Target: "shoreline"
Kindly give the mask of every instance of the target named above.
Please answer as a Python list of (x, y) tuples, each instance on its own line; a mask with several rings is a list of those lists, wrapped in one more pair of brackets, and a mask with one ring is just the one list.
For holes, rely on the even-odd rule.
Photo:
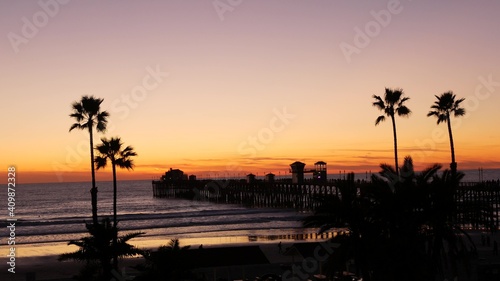
[[(61, 262), (57, 260), (59, 254), (48, 254), (46, 255), (23, 257), (16, 258), (16, 270), (14, 274), (8, 272), (7, 267), (3, 267), (0, 273), (0, 280), (25, 281), (28, 275), (34, 275), (37, 280), (72, 280), (72, 277), (76, 275), (83, 266), (83, 262), (73, 261), (67, 261)], [(207, 249), (214, 248), (218, 249), (223, 248), (234, 248), (248, 246), (258, 246), (265, 252), (271, 252), (273, 256), (278, 251), (280, 242), (285, 249), (295, 243), (314, 242), (321, 242), (328, 239), (325, 234), (323, 237), (314, 238), (310, 237), (306, 240), (292, 240), (280, 239), (264, 241), (253, 241), (232, 237), (208, 237), (203, 240), (196, 238), (189, 238), (183, 241), (182, 245), (191, 246), (191, 249), (196, 249), (201, 245)], [(119, 269), (127, 274), (135, 274), (136, 270), (131, 267), (146, 262), (142, 256), (122, 258), (119, 263)], [(161, 245), (167, 244), (169, 240), (160, 239), (161, 240), (145, 241), (144, 245), (152, 245), (160, 241), (162, 241)], [(140, 247), (144, 249), (155, 250), (159, 247)], [(192, 239), (198, 243), (185, 244)], [(132, 240), (132, 244), (137, 245)], [(281, 257), (282, 260), (287, 257)]]
[[(82, 266), (82, 262), (72, 261), (59, 262), (57, 253), (49, 255), (25, 257), (19, 257), (16, 261), (16, 273), (14, 274), (7, 272), (7, 266), (4, 265), (0, 274), (0, 280), (27, 280), (26, 276), (33, 273), (37, 276), (35, 280), (69, 280), (78, 273)], [(206, 237), (211, 241), (197, 238), (188, 238), (188, 240), (183, 241), (183, 245), (190, 245), (192, 249), (197, 249), (202, 243), (204, 248), (235, 248), (243, 246), (257, 246), (268, 256), (270, 263), (267, 268), (275, 268), (277, 264), (290, 262), (290, 257), (286, 257), (282, 255), (278, 255), (279, 244), (282, 243), (283, 248), (286, 249), (295, 243), (314, 242), (322, 242), (327, 240), (332, 237), (309, 235), (302, 240), (292, 239), (287, 240), (283, 237), (279, 239), (251, 241), (247, 239), (242, 239), (234, 237)], [(482, 245), (481, 240), (482, 233), (491, 237), (491, 242), (495, 241), (500, 241), (500, 233), (487, 233), (480, 231), (468, 231), (478, 250), (478, 264), (500, 264), (500, 257), (493, 256), (491, 250), (491, 246), (486, 245)], [(130, 276), (136, 274), (136, 270), (130, 267), (143, 263), (145, 259), (141, 256), (121, 259), (119, 264), (120, 270)], [(154, 245), (161, 241), (163, 246), (169, 240), (159, 239), (151, 241), (145, 241), (144, 245)], [(296, 258), (294, 262), (302, 262)], [(157, 249), (156, 246), (149, 249)], [(196, 242), (197, 243), (188, 243), (186, 242)], [(131, 242), (135, 245), (140, 243), (135, 243)]]
[[(136, 238), (130, 241), (130, 244), (143, 249), (156, 249), (161, 246), (166, 244), (172, 239), (178, 239), (181, 245), (228, 245), (240, 243), (271, 243), (278, 240), (283, 241), (315, 241), (319, 239), (332, 237), (334, 232), (326, 233), (322, 235), (317, 235), (317, 229), (311, 228), (285, 228), (283, 229), (260, 229), (252, 230), (250, 234), (247, 229), (244, 233), (239, 231), (227, 231), (199, 233), (188, 235), (184, 234), (178, 235), (148, 235)], [(73, 245), (68, 245), (68, 241), (52, 241), (48, 242), (43, 242), (20, 244), (16, 244), (17, 257), (20, 259), (29, 258), (33, 258), (57, 255), (73, 251), (78, 248)], [(87, 233), (83, 233), (80, 237), (87, 236)], [(123, 233), (128, 233), (128, 230)]]

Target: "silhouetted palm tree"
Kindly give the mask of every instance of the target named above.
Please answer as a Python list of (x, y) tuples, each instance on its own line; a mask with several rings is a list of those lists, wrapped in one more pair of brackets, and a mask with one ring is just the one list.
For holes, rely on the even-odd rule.
[(113, 179), (113, 222), (116, 227), (117, 216), (116, 218), (116, 201), (117, 191), (116, 168), (117, 165), (120, 168), (133, 169), (134, 164), (132, 158), (130, 157), (137, 156), (137, 154), (133, 149), (133, 147), (129, 146), (123, 148), (123, 144), (120, 138), (110, 138), (112, 139), (101, 138), (101, 144), (95, 147), (99, 153), (99, 155), (95, 157), (96, 168), (99, 169), (107, 167), (107, 160), (109, 159), (111, 163), (112, 167)]
[[(457, 199), (457, 194), (459, 183), (465, 174), (458, 172), (454, 173), (447, 169), (443, 171), (442, 176), (435, 176), (430, 186), (428, 201), (426, 228), (423, 229), (423, 235), (427, 243), (426, 252), (429, 259), (434, 265), (435, 274), (441, 274), (444, 280), (447, 276), (450, 280), (458, 274), (459, 268), (470, 272), (470, 263), (472, 256), (476, 251), (475, 246), (468, 233), (464, 231), (459, 223), (457, 223), (457, 217), (462, 217), (473, 212), (479, 212), (483, 210), (471, 210), (467, 205)], [(471, 217), (461, 222), (473, 224), (477, 223), (482, 224), (477, 218)]]
[(436, 95), (437, 100), (431, 107), (433, 110), (428, 113), (427, 116), (436, 116), (437, 120), (437, 125), (443, 122), (447, 123), (450, 142), (451, 156), (451, 162), (450, 166), (452, 173), (456, 173), (457, 169), (457, 164), (455, 160), (455, 155), (453, 137), (452, 133), (450, 116), (453, 115), (457, 117), (465, 115), (465, 109), (460, 107), (460, 103), (461, 103), (466, 99), (462, 98), (455, 101), (456, 95), (451, 91), (443, 93), (440, 97)]
[(128, 241), (143, 234), (139, 232), (130, 233), (123, 236), (119, 237), (116, 243), (112, 242), (117, 233), (117, 228), (111, 225), (110, 220), (106, 218), (99, 224), (85, 224), (90, 235), (77, 240), (71, 240), (67, 245), (75, 245), (80, 248), (74, 252), (66, 253), (59, 256), (59, 261), (74, 260), (87, 263), (81, 273), (80, 280), (111, 280), (111, 272), (112, 270), (111, 261), (114, 256), (123, 257), (143, 255), (143, 251), (128, 243)]
[(381, 122), (384, 121), (386, 116), (391, 118), (393, 130), (394, 144), (395, 162), (395, 166), (396, 174), (399, 175), (398, 159), (397, 152), (397, 138), (395, 118), (395, 113), (399, 116), (405, 117), (410, 116), (411, 110), (403, 104), (410, 98), (408, 97), (403, 97), (403, 90), (399, 89), (393, 90), (385, 87), (385, 92), (384, 99), (376, 95), (372, 95), (376, 102), (373, 102), (373, 106), (377, 107), (379, 110), (384, 111), (384, 114), (379, 116), (376, 120), (375, 125), (377, 125)]
[(303, 221), (304, 227), (319, 227), (319, 234), (332, 229), (346, 229), (332, 238), (332, 242), (341, 244), (331, 257), (329, 264), (328, 274), (333, 274), (347, 270), (346, 266), (346, 262), (353, 259), (355, 261), (356, 273), (363, 276), (364, 280), (372, 280), (371, 275), (371, 261), (374, 253), (380, 253), (374, 248), (381, 244), (375, 241), (376, 233), (381, 229), (374, 224), (371, 218), (370, 202), (364, 197), (358, 196), (353, 173), (349, 173), (346, 180), (342, 180), (336, 183), (339, 193), (318, 197), (319, 202), (319, 206), (315, 211), (314, 215), (306, 217)]
[(406, 157), (399, 177), (390, 165), (381, 165), (382, 169), (378, 175), (373, 175), (370, 183), (354, 185), (354, 181), (336, 184), (341, 193), (324, 196), (314, 214), (304, 219), (304, 226), (319, 227), (321, 232), (332, 229), (349, 231), (332, 238), (332, 242), (341, 244), (330, 256), (332, 262), (329, 267), (338, 273), (346, 269), (341, 267), (349, 260), (353, 259), (364, 280), (433, 280), (437, 276), (453, 279), (461, 269), (467, 268), (475, 251), (474, 245), (468, 236), (460, 227), (461, 223), (470, 223), (464, 219), (459, 223), (456, 218), (465, 216), (459, 212), (470, 212), (470, 210), (457, 207), (456, 193), (459, 181), (463, 177), (462, 173), (453, 174), (447, 169), (441, 175), (437, 175), (441, 167), (438, 163), (418, 173), (414, 171), (412, 158)]
[(69, 131), (75, 129), (88, 130), (90, 138), (91, 173), (92, 181), (91, 198), (93, 223), (98, 224), (97, 207), (97, 193), (98, 191), (95, 182), (94, 156), (93, 135), (93, 129), (95, 125), (97, 132), (103, 132), (106, 130), (107, 122), (107, 117), (109, 117), (109, 113), (105, 111), (100, 112), (100, 106), (104, 99), (95, 98), (94, 96), (83, 96), (80, 101), (72, 103), (73, 113), (69, 115), (77, 121), (70, 127)]
[[(112, 139), (101, 138), (101, 144), (96, 147), (96, 148), (99, 153), (99, 155), (95, 157), (95, 161), (97, 169), (103, 168), (107, 166), (107, 160), (109, 159), (111, 163), (112, 167), (113, 181), (113, 226), (117, 228), (117, 209), (116, 205), (117, 201), (117, 191), (116, 168), (117, 165), (120, 168), (132, 169), (134, 165), (131, 157), (136, 156), (137, 154), (130, 145), (124, 148), (120, 138), (110, 138)], [(114, 260), (114, 266), (117, 267), (117, 257)], [(116, 235), (114, 241), (116, 243)]]

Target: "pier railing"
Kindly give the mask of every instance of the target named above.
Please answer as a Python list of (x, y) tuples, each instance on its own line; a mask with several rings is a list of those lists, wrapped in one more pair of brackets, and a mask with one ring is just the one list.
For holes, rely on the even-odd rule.
[(467, 229), (483, 230), (484, 226), (490, 226), (495, 229), (500, 229), (500, 183), (497, 181), (489, 181), (487, 182), (464, 182), (460, 183), (455, 196), (458, 210), (456, 219), (458, 223)]
[[(230, 204), (239, 204), (252, 207), (291, 208), (306, 211), (313, 211), (319, 204), (318, 197), (329, 195), (339, 195), (338, 185), (346, 184), (347, 180), (340, 180), (323, 183), (314, 183), (294, 184), (286, 182), (276, 182), (272, 183), (259, 181), (252, 183), (234, 180), (197, 180), (193, 181), (181, 181), (175, 182), (153, 181), (153, 196), (160, 198), (180, 198)], [(500, 229), (500, 185), (498, 181), (476, 183), (466, 182), (460, 183), (455, 196), (457, 211), (456, 222), (466, 229), (472, 229), (481, 230), (485, 225), (495, 229)], [(358, 192), (363, 183), (358, 183)]]

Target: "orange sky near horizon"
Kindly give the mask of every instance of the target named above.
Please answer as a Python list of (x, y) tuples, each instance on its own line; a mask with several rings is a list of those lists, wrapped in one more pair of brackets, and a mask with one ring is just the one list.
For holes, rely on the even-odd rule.
[[(426, 116), (437, 95), (450, 90), (465, 101), (466, 116), (452, 121), (458, 169), (500, 168), (500, 131), (497, 124), (500, 119), (500, 36), (498, 32), (500, 3), (492, 1), (363, 1), (244, 1), (225, 10), (209, 1), (128, 1), (114, 2), (45, 0), (2, 2), (0, 10), (0, 34), (4, 34), (0, 43), (0, 89), (4, 98), (0, 106), (1, 136), (0, 180), (6, 182), (8, 166), (16, 165), (18, 183), (90, 181), (89, 135), (83, 131), (69, 132), (71, 104), (85, 94), (103, 98), (102, 109), (111, 113), (106, 134), (96, 134), (94, 141), (98, 145), (100, 137), (120, 136), (125, 144), (133, 146), (138, 154), (134, 171), (118, 170), (118, 179), (149, 179), (160, 176), (171, 167), (203, 177), (214, 176), (274, 173), (284, 175), (293, 161), (302, 161), (310, 168), (319, 160), (327, 162), (330, 173), (378, 171), (379, 163), (394, 164), (392, 131), (390, 120), (374, 127), (375, 118), (382, 113), (371, 105), (373, 94), (382, 95), (385, 87), (402, 88), (410, 99), (407, 104), (412, 111), (410, 118), (397, 118), (399, 162), (407, 155), (413, 156), (417, 170), (437, 162), (448, 168), (450, 160), (449, 142), (446, 125)], [(97, 180), (111, 180), (110, 167), (97, 172)]]

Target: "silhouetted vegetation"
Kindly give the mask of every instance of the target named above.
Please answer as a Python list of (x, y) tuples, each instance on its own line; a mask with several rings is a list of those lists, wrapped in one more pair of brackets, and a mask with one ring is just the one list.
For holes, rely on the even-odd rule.
[(330, 275), (346, 270), (346, 263), (350, 260), (354, 261), (356, 272), (366, 280), (433, 280), (437, 276), (451, 280), (461, 271), (466, 272), (470, 269), (471, 259), (475, 257), (475, 247), (469, 237), (455, 221), (458, 210), (455, 195), (462, 173), (455, 173), (445, 170), (438, 176), (441, 165), (434, 165), (419, 173), (414, 172), (412, 159), (407, 157), (398, 177), (396, 170), (388, 165), (381, 165), (381, 173), (372, 176), (372, 182), (361, 186), (359, 190), (355, 187), (352, 173), (347, 182), (340, 186), (340, 194), (321, 197), (322, 203), (312, 216), (305, 218), (304, 225), (310, 227), (320, 227), (320, 233), (334, 228), (347, 230), (331, 239), (340, 245), (330, 258)]
[(465, 115), (465, 109), (460, 107), (460, 104), (466, 99), (462, 98), (455, 101), (456, 96), (451, 91), (442, 94), (439, 96), (436, 95), (437, 101), (431, 107), (433, 110), (428, 113), (427, 116), (435, 116), (437, 119), (437, 125), (443, 122), (448, 124), (448, 132), (450, 141), (451, 159), (450, 169), (454, 174), (457, 170), (457, 164), (455, 160), (455, 154), (453, 137), (452, 133), (450, 116), (452, 115), (456, 117), (463, 116)]
[[(91, 169), (92, 185), (91, 194), (92, 214), (93, 224), (85, 224), (90, 236), (77, 240), (73, 240), (68, 243), (71, 245), (76, 245), (80, 247), (78, 251), (61, 255), (59, 260), (65, 260), (72, 259), (86, 262), (86, 266), (80, 275), (81, 280), (110, 280), (112, 267), (117, 269), (118, 257), (141, 254), (140, 250), (128, 244), (127, 241), (142, 234), (143, 233), (132, 233), (118, 238), (116, 201), (117, 197), (116, 166), (120, 168), (133, 169), (133, 164), (132, 157), (137, 155), (130, 146), (124, 148), (120, 138), (101, 139), (102, 143), (95, 148), (100, 154), (94, 158), (93, 132), (94, 126), (97, 132), (105, 132), (109, 116), (108, 112), (100, 110), (100, 106), (103, 100), (92, 96), (83, 96), (80, 101), (72, 103), (73, 113), (69, 115), (77, 121), (70, 127), (69, 132), (75, 129), (88, 130), (90, 138)], [(112, 164), (113, 178), (113, 226), (108, 219), (104, 219), (101, 224), (98, 222), (97, 207), (97, 189), (95, 181), (95, 169), (105, 168), (108, 158)], [(113, 266), (110, 264), (113, 259)]]
[(143, 273), (134, 280), (173, 280), (185, 280), (186, 277), (192, 276), (191, 271), (195, 261), (188, 258), (187, 252), (190, 246), (181, 247), (177, 239), (173, 239), (166, 245), (159, 247), (157, 251), (148, 251), (143, 254), (146, 261), (145, 264), (139, 266), (136, 268)]
[(386, 88), (385, 90), (384, 99), (376, 95), (372, 95), (375, 100), (372, 105), (376, 107), (380, 110), (384, 112), (384, 114), (379, 116), (376, 120), (375, 125), (377, 125), (381, 122), (385, 121), (385, 116), (390, 117), (392, 122), (394, 143), (395, 164), (395, 168), (396, 174), (399, 174), (398, 158), (397, 149), (397, 135), (396, 130), (395, 115), (406, 117), (411, 114), (411, 110), (403, 104), (411, 98), (407, 97), (403, 97), (403, 89), (398, 89), (394, 90)]
[(70, 241), (67, 245), (75, 245), (79, 247), (77, 251), (60, 255), (59, 261), (72, 260), (80, 261), (85, 263), (84, 267), (77, 278), (79, 280), (103, 280), (107, 281), (111, 279), (112, 266), (111, 262), (114, 256), (123, 257), (134, 256), (143, 254), (143, 251), (129, 244), (128, 241), (143, 234), (139, 232), (130, 233), (122, 236), (117, 239), (116, 243), (112, 243), (117, 234), (118, 229), (112, 225), (109, 219), (103, 219), (101, 223), (95, 224), (86, 223), (86, 228), (90, 235), (77, 240)]
[[(123, 149), (123, 144), (120, 138), (113, 138), (109, 139), (103, 138), (101, 140), (102, 143), (96, 147), (96, 148), (99, 153), (95, 158), (96, 167), (98, 170), (107, 166), (108, 158), (110, 161), (112, 166), (113, 182), (113, 226), (117, 228), (117, 190), (116, 167), (130, 169), (134, 166), (132, 158), (130, 157), (137, 156), (137, 154), (130, 145), (124, 148)], [(114, 257), (113, 267), (116, 269), (118, 264), (117, 256)], [(116, 243), (118, 233), (115, 233), (115, 237), (112, 241)]]
[(107, 122), (107, 118), (109, 117), (109, 113), (105, 111), (100, 111), (100, 106), (104, 99), (95, 98), (94, 96), (83, 96), (80, 101), (74, 102), (72, 105), (73, 112), (70, 117), (74, 118), (76, 122), (70, 127), (69, 131), (72, 131), (73, 129), (88, 130), (90, 138), (91, 175), (92, 181), (91, 197), (92, 213), (93, 224), (98, 224), (97, 205), (97, 193), (98, 191), (95, 182), (94, 154), (93, 137), (93, 128), (95, 127), (97, 132), (103, 132), (106, 130)]

